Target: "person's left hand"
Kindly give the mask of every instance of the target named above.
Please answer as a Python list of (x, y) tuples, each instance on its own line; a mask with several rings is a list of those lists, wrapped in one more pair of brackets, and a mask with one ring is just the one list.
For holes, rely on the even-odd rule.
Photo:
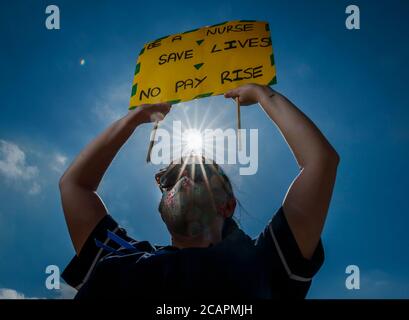
[(267, 86), (256, 84), (246, 84), (237, 88), (230, 90), (224, 94), (224, 98), (234, 98), (232, 99), (239, 98), (240, 105), (246, 106), (258, 103), (263, 94), (268, 90), (272, 90)]

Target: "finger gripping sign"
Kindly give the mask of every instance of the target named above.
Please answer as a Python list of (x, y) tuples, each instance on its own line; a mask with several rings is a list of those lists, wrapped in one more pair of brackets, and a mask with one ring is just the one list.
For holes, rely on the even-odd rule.
[(266, 85), (272, 85), (276, 83), (276, 74), (271, 37), (268, 23), (248, 20), (236, 20), (222, 23), (167, 36), (145, 44), (139, 55), (135, 69), (129, 110), (148, 103), (168, 102), (172, 104), (222, 94), (227, 91), (247, 83), (256, 83)]

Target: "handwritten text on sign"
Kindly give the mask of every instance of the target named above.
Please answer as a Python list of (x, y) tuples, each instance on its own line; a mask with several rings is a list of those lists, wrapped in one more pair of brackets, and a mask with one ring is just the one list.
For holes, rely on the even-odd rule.
[(135, 70), (130, 103), (130, 109), (146, 103), (170, 102), (175, 103), (221, 94), (242, 84), (253, 83), (271, 85), (276, 83), (276, 75), (272, 45), (268, 23), (242, 20), (223, 23), (161, 38), (146, 44), (140, 53)]

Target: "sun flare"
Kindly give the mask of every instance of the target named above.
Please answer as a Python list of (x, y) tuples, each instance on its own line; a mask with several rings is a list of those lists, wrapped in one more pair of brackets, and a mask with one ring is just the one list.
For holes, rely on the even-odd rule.
[(188, 129), (183, 135), (183, 141), (185, 145), (186, 151), (196, 153), (202, 153), (203, 144), (203, 140), (202, 135), (199, 130), (195, 129)]

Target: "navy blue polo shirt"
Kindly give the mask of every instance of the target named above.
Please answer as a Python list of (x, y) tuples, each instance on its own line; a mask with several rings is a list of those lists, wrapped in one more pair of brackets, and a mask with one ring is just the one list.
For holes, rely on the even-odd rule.
[(134, 240), (108, 215), (101, 220), (90, 235), (78, 256), (75, 256), (63, 272), (62, 277), (68, 284), (78, 289), (76, 299), (127, 298), (161, 299), (246, 298), (250, 299), (305, 298), (313, 278), (325, 260), (321, 240), (311, 259), (305, 259), (301, 253), (284, 215), (283, 208), (280, 207), (259, 236), (253, 240), (240, 229), (236, 229), (217, 244), (206, 248), (187, 248), (181, 249), (171, 246), (157, 246), (145, 241)]

